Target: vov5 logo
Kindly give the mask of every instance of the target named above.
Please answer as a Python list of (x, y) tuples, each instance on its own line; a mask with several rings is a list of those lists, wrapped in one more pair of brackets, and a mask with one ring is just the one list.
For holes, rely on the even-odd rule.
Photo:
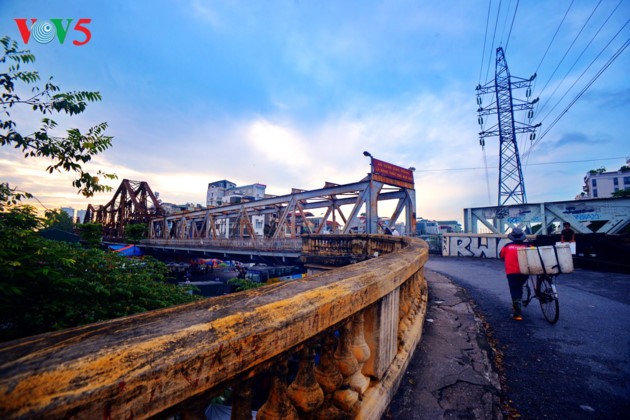
[[(71, 30), (71, 25), (74, 19), (59, 19), (39, 20), (35, 18), (30, 19), (30, 26), (26, 23), (29, 19), (23, 18), (16, 18), (15, 21), (25, 44), (28, 44), (31, 37), (37, 42), (41, 44), (45, 44), (50, 43), (56, 36), (60, 44), (64, 43), (68, 34)], [(72, 43), (77, 46), (81, 46), (87, 44), (91, 39), (91, 31), (85, 26), (91, 23), (91, 19), (85, 18), (81, 18), (72, 26), (72, 31), (79, 32), (78, 38), (73, 40)]]

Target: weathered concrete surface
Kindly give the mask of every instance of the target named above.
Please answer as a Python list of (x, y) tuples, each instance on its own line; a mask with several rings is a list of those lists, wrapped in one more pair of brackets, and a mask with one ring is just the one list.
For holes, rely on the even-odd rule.
[[(403, 237), (397, 241), (407, 241), (408, 245), (399, 251), (300, 280), (279, 283), (238, 293), (61, 331), (52, 332), (0, 344), (0, 418), (145, 418), (157, 415), (183, 402), (219, 391), (231, 381), (246, 375), (251, 377), (268, 369), (280, 357), (369, 307), (391, 293), (401, 293), (401, 308), (406, 315), (400, 322), (418, 320), (417, 325), (411, 322), (400, 331), (409, 330), (419, 337), (422, 318), (413, 311), (425, 311), (426, 296), (422, 268), (428, 257), (428, 250), (424, 241)], [(379, 399), (378, 418), (386, 407), (388, 400)], [(393, 378), (389, 384), (388, 390), (396, 389)], [(416, 341), (408, 347), (414, 349)]]
[(425, 269), (429, 292), (429, 304), (425, 320), (423, 336), (397, 392), (383, 418), (402, 419), (452, 419), (456, 418), (477, 419), (502, 418), (500, 407), (500, 390), (499, 377), (493, 367), (491, 350), (481, 326), (481, 321), (475, 316), (469, 299), (465, 291), (440, 274)]

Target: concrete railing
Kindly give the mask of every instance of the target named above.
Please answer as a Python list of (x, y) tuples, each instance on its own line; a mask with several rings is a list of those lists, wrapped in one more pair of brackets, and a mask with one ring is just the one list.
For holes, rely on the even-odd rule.
[[(0, 347), (0, 418), (137, 418), (156, 417), (200, 418), (213, 397), (230, 390), (232, 418), (249, 418), (256, 409), (258, 418), (339, 417), (380, 418), (395, 392), (421, 334), (427, 301), (427, 288), (423, 273), (428, 254), (426, 244), (418, 239), (387, 236), (364, 237), (363, 249), (373, 257), (363, 262), (332, 270), (300, 280), (277, 283), (256, 289), (128, 317), (4, 343)], [(316, 245), (329, 250), (340, 237), (322, 234), (328, 238), (305, 238), (304, 249), (314, 256)], [(381, 250), (390, 249), (395, 252), (374, 254), (368, 243)]]

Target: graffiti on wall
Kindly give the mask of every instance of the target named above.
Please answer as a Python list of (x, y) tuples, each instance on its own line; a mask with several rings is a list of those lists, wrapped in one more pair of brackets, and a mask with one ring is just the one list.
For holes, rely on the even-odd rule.
[(499, 258), (500, 249), (511, 240), (499, 235), (487, 235), (483, 236), (473, 235), (471, 236), (449, 236), (444, 238), (443, 247), (443, 256), (450, 256), (479, 257), (484, 258)]

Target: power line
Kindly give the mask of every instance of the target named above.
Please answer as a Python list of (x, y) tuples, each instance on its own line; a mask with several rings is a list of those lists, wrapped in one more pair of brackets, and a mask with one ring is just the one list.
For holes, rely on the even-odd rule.
[[(611, 12), (584, 48), (580, 54), (576, 59), (573, 64), (565, 74), (562, 80), (564, 81), (575, 66), (595, 39), (606, 25), (617, 9), (621, 4), (624, 0), (620, 0), (620, 1), (617, 5)], [(562, 81), (554, 90), (550, 96), (545, 102), (539, 109), (538, 112), (542, 114), (542, 111), (546, 106), (559, 88), (562, 83)], [(543, 120), (547, 118), (551, 111), (543, 118)], [(560, 102), (568, 92), (558, 101)]]
[[(557, 65), (538, 95), (539, 97), (543, 95), (543, 93), (553, 78), (556, 72), (559, 68), (575, 43), (600, 5), (603, 0), (600, 0), (591, 13), (587, 20), (585, 21), (577, 35), (574, 38), (572, 42)], [(555, 89), (554, 91), (541, 107), (539, 108), (539, 112), (542, 112), (546, 105), (549, 101), (555, 92)], [(556, 87), (556, 91), (565, 79), (563, 78), (560, 84)]]
[(505, 51), (507, 53), (509, 42), (511, 36), (512, 30), (517, 12), (520, 0), (517, 0), (517, 1), (510, 28), (506, 42)]
[[(612, 160), (622, 159), (626, 159), (626, 156), (619, 156), (615, 157), (592, 159), (564, 161), (533, 163), (529, 164), (532, 166), (555, 165), (556, 164), (581, 163), (590, 162)], [(415, 173), (416, 172), (432, 172), (453, 171), (476, 170), (482, 170), (487, 168), (481, 167), (465, 167), (463, 168), (452, 168), (430, 169), (416, 169)]]
[(535, 73), (537, 73), (548, 52), (556, 37), (560, 29), (570, 10), (574, 2), (574, 0), (572, 0), (555, 32), (541, 60), (536, 69)]
[[(501, 8), (502, 1), (500, 0), (495, 21), (495, 25), (494, 30), (491, 46), (491, 48), (494, 48), (496, 36), (496, 33), (498, 25), (498, 21)], [(486, 80), (488, 79), (490, 66), (491, 62), (492, 54), (489, 54), (488, 64), (488, 68), (486, 74)]]
[(506, 28), (509, 15), (509, 11), (511, 6), (511, 0), (507, 7), (507, 9), (505, 13), (505, 16), (501, 33), (500, 42), (499, 40), (499, 45), (502, 45), (504, 37), (505, 30)]
[[(529, 151), (535, 146), (568, 111), (577, 101), (603, 73), (630, 44), (630, 37), (617, 51), (589, 82), (560, 114), (547, 128), (530, 148)], [(624, 27), (628, 24), (629, 20)]]
[(485, 59), (485, 54), (487, 39), (487, 35), (489, 23), (489, 22), (492, 0), (489, 0), (489, 3), (487, 15), (486, 26), (484, 38), (484, 42), (482, 52), (481, 67), (480, 65), (479, 79), (478, 84), (481, 84), (481, 79), (483, 67)]

